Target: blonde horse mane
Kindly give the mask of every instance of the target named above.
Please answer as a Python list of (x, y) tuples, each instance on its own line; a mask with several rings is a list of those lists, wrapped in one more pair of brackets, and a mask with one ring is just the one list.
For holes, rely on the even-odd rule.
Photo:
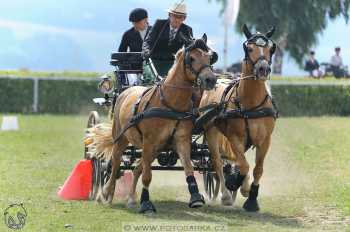
[(168, 72), (168, 76), (169, 76), (175, 72), (177, 65), (183, 63), (184, 61), (184, 54), (185, 48), (183, 47), (182, 49), (178, 50), (178, 52), (174, 55), (175, 59), (175, 62), (174, 63)]

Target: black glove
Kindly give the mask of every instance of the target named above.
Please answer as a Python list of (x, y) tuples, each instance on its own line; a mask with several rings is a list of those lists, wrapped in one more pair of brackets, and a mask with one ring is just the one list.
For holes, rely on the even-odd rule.
[(148, 60), (150, 57), (150, 51), (147, 49), (146, 49), (142, 51), (141, 54), (143, 60)]
[(185, 47), (189, 46), (193, 41), (193, 39), (191, 38), (189, 38), (186, 36), (181, 32), (179, 32), (179, 38), (181, 42), (182, 43), (186, 46)]

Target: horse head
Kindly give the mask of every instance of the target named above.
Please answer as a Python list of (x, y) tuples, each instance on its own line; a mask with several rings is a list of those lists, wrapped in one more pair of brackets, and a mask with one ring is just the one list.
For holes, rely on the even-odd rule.
[(265, 34), (258, 32), (254, 34), (251, 33), (246, 25), (244, 23), (243, 28), (243, 32), (247, 39), (243, 44), (245, 55), (245, 61), (251, 64), (253, 68), (253, 72), (256, 79), (261, 80), (267, 80), (271, 71), (271, 67), (272, 57), (276, 49), (276, 45), (274, 41), (270, 39), (276, 29), (273, 27), (267, 32)]
[(213, 71), (212, 66), (218, 59), (217, 53), (210, 49), (207, 44), (207, 37), (205, 33), (202, 38), (198, 39), (193, 39), (189, 40), (185, 43), (185, 47), (182, 51), (184, 55), (184, 63), (185, 71), (188, 80), (195, 83), (205, 90), (209, 90), (214, 88), (217, 80), (217, 78)]

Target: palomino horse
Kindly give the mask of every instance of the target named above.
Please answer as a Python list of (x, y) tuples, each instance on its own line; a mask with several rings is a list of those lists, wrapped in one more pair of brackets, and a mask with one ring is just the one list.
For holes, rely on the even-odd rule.
[[(245, 24), (242, 28), (247, 40), (244, 44), (245, 58), (242, 64), (242, 76), (239, 81), (234, 82), (229, 85), (219, 84), (215, 90), (208, 91), (204, 91), (201, 101), (200, 107), (203, 107), (216, 104), (219, 114), (206, 125), (206, 136), (211, 154), (213, 159), (214, 167), (219, 177), (221, 183), (222, 203), (229, 205), (233, 203), (231, 196), (228, 190), (232, 191), (234, 198), (240, 186), (242, 195), (248, 198), (242, 207), (248, 211), (259, 211), (259, 206), (257, 200), (260, 179), (262, 175), (264, 160), (270, 145), (271, 137), (275, 124), (275, 120), (278, 115), (273, 102), (270, 90), (266, 82), (269, 77), (270, 71), (271, 59), (276, 47), (275, 43), (270, 38), (274, 32), (274, 28), (265, 34), (257, 33), (252, 35)], [(256, 164), (253, 172), (254, 180), (250, 187), (248, 183), (249, 179), (248, 173), (249, 169), (249, 165), (244, 155), (246, 150), (253, 145), (256, 149)], [(231, 151), (226, 158), (235, 161), (235, 166), (234, 170), (229, 169), (224, 178), (223, 165), (221, 157), (221, 150), (227, 150), (223, 146), (227, 145), (226, 138), (231, 146)]]
[[(132, 87), (124, 91), (118, 98), (114, 107), (114, 115), (112, 128), (97, 126), (90, 130), (90, 136), (94, 141), (92, 145), (96, 147), (95, 154), (112, 160), (112, 170), (111, 177), (99, 194), (102, 201), (111, 203), (115, 189), (116, 175), (119, 169), (122, 155), (129, 143), (138, 148), (142, 148), (141, 167), (133, 172), (142, 174), (143, 190), (142, 188), (140, 213), (156, 212), (149, 196), (149, 187), (152, 177), (151, 164), (162, 149), (174, 149), (178, 154), (185, 171), (186, 179), (191, 196), (189, 204), (190, 207), (201, 207), (204, 203), (203, 197), (199, 192), (190, 158), (191, 146), (191, 134), (193, 127), (193, 110), (192, 97), (194, 86), (200, 85), (201, 88), (208, 90), (215, 88), (216, 78), (211, 67), (211, 54), (206, 44), (206, 35), (201, 39), (194, 40), (189, 46), (178, 51), (175, 57), (175, 62), (169, 72), (165, 81), (149, 89), (139, 86)], [(136, 195), (134, 194), (132, 201), (135, 201)]]

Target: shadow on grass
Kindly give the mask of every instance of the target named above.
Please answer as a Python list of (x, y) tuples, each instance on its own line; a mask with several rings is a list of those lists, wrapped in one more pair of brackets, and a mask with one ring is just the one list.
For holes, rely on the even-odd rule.
[[(279, 215), (268, 212), (248, 213), (241, 208), (235, 207), (225, 207), (217, 205), (207, 205), (198, 209), (190, 209), (187, 204), (188, 203), (169, 200), (167, 201), (153, 201), (157, 209), (157, 213), (151, 217), (157, 219), (161, 219), (169, 221), (184, 221), (209, 222), (226, 223), (231, 226), (249, 226), (249, 223), (270, 224), (277, 226), (289, 228), (304, 228), (303, 224), (296, 218)], [(139, 205), (135, 208), (127, 208), (123, 203), (118, 203), (111, 206), (113, 209), (125, 210), (129, 213), (141, 216), (138, 212)]]

